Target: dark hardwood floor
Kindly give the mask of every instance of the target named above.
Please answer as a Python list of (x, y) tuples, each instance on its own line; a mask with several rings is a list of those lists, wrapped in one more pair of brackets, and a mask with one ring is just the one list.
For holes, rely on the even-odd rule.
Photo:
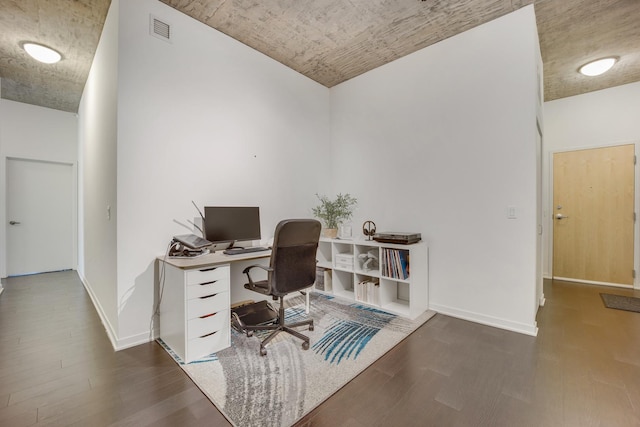
[[(546, 304), (538, 311), (539, 336), (532, 337), (437, 315), (297, 424), (301, 426), (640, 426), (640, 314), (604, 308), (598, 292), (640, 296), (638, 291), (549, 281), (545, 283)], [(229, 426), (226, 420), (156, 342), (114, 352), (93, 306), (74, 271), (20, 277), (3, 280), (5, 290), (0, 296), (0, 426), (25, 426)]]

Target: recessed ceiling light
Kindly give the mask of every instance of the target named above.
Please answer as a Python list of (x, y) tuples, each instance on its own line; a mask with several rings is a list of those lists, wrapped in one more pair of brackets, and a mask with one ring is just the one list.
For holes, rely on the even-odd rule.
[(42, 45), (34, 43), (24, 43), (22, 47), (27, 53), (35, 59), (43, 63), (52, 64), (60, 61), (62, 57), (60, 53), (52, 49)]
[(602, 74), (608, 71), (616, 62), (618, 58), (614, 57), (609, 57), (590, 62), (580, 67), (579, 70), (580, 73), (586, 76), (597, 76)]

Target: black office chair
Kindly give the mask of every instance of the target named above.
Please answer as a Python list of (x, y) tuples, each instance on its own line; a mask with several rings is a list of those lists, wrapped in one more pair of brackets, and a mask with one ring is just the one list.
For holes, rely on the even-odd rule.
[[(321, 228), (321, 223), (313, 219), (291, 219), (282, 221), (276, 226), (269, 267), (258, 265), (252, 265), (244, 269), (243, 273), (247, 274), (249, 283), (245, 284), (245, 288), (280, 300), (277, 324), (250, 326), (245, 326), (246, 336), (251, 336), (254, 330), (273, 330), (271, 334), (260, 343), (260, 355), (266, 355), (265, 345), (280, 332), (287, 332), (303, 340), (302, 347), (306, 351), (309, 347), (309, 338), (291, 328), (308, 325), (309, 330), (313, 330), (313, 319), (285, 325), (284, 306), (283, 299), (285, 295), (308, 288), (314, 284), (316, 275), (316, 255)], [(267, 271), (267, 280), (253, 281), (249, 272), (256, 267)]]

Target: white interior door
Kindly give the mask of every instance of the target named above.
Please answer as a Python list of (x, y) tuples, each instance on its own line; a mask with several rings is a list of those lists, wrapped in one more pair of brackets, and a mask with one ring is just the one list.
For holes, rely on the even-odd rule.
[(74, 250), (74, 194), (73, 165), (67, 164), (17, 159), (7, 159), (7, 274), (10, 276), (64, 270), (74, 268), (73, 256)]

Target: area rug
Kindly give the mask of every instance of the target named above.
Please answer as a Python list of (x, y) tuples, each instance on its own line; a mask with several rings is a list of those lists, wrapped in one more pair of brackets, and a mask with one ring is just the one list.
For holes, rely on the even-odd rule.
[[(240, 427), (249, 426), (290, 426), (329, 397), (406, 337), (435, 314), (430, 310), (413, 320), (407, 319), (379, 310), (356, 304), (350, 304), (324, 295), (312, 294), (310, 315), (314, 320), (314, 331), (308, 331), (304, 326), (299, 330), (310, 337), (311, 347), (306, 351), (301, 348), (301, 340), (282, 332), (266, 346), (268, 354), (264, 357), (259, 355), (259, 334), (249, 337), (232, 330), (231, 346), (202, 360), (185, 364), (169, 351), (184, 370), (232, 424)], [(285, 311), (286, 322), (294, 322), (306, 318), (303, 298), (299, 298)]]
[(615, 309), (636, 312), (640, 312), (640, 298), (618, 295), (613, 294), (601, 293), (601, 297), (605, 306), (605, 307)]

